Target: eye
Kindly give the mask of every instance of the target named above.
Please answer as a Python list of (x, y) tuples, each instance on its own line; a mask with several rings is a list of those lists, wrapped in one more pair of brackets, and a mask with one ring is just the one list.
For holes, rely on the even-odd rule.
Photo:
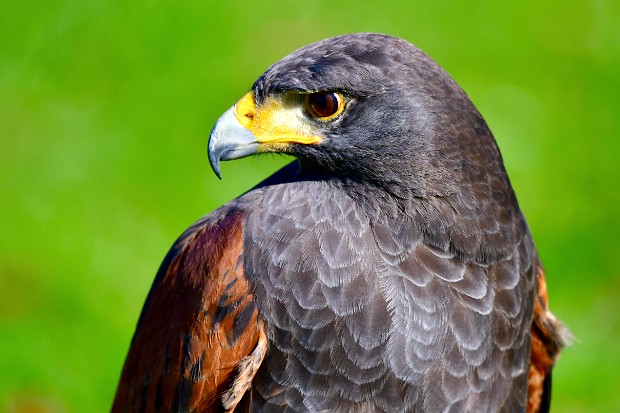
[(328, 120), (333, 118), (341, 112), (344, 106), (344, 99), (339, 93), (333, 92), (318, 92), (306, 95), (306, 101), (305, 103), (306, 109), (309, 115), (319, 120)]

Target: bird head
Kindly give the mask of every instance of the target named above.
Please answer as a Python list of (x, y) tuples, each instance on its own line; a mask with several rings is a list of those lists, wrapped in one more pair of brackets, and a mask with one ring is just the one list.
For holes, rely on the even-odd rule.
[(214, 172), (220, 177), (220, 161), (236, 159), (255, 154), (272, 152), (292, 155), (299, 159), (304, 169), (328, 175), (332, 178), (369, 183), (396, 195), (424, 197), (450, 195), (487, 178), (487, 171), (500, 171), (502, 181), (507, 180), (498, 149), (486, 124), (466, 95), (442, 68), (420, 50), (406, 41), (386, 35), (364, 33), (331, 38), (301, 48), (270, 67), (254, 84), (251, 91), (242, 98), (218, 120), (210, 136), (209, 159)]

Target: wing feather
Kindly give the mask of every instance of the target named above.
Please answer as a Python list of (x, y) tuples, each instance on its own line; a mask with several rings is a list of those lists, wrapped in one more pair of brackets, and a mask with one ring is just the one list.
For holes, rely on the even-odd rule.
[(533, 320), (531, 330), (531, 343), (530, 364), (528, 378), (528, 394), (527, 413), (547, 413), (549, 409), (551, 393), (551, 374), (553, 366), (557, 360), (560, 350), (571, 342), (572, 336), (566, 328), (548, 309), (548, 298), (544, 271), (538, 264), (537, 273), (537, 294), (535, 299)]
[(223, 411), (232, 409), (241, 398), (264, 356), (266, 343), (261, 323), (258, 318), (252, 292), (243, 272), (243, 212), (228, 207), (211, 214), (194, 225), (177, 241), (164, 261), (146, 301), (124, 366), (113, 407), (112, 412), (163, 411)]

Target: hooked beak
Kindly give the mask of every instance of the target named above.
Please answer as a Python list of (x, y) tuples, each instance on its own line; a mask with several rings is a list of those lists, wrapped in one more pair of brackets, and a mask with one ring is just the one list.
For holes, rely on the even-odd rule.
[(250, 130), (242, 126), (235, 115), (235, 107), (232, 107), (223, 114), (216, 123), (210, 135), (208, 147), (208, 155), (210, 164), (215, 174), (221, 179), (220, 166), (220, 161), (238, 159), (258, 153), (259, 144), (254, 135)]
[(210, 164), (216, 175), (221, 179), (220, 166), (220, 161), (237, 159), (264, 152), (291, 153), (291, 145), (300, 144), (308, 145), (321, 143), (322, 136), (306, 122), (303, 108), (300, 103), (304, 100), (299, 96), (294, 96), (287, 100), (285, 96), (269, 97), (257, 107), (253, 93), (249, 92), (220, 117), (210, 135), (208, 147), (208, 152)]

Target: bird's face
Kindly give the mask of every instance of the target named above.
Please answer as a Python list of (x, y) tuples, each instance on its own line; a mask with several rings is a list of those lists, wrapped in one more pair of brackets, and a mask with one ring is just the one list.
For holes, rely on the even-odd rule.
[[(418, 49), (401, 39), (375, 34), (359, 34), (328, 39), (300, 49), (269, 68), (255, 83), (252, 89), (218, 120), (210, 136), (209, 159), (216, 174), (220, 176), (220, 161), (235, 159), (259, 153), (276, 152), (296, 156), (304, 166), (334, 176), (374, 183), (382, 186), (405, 188), (415, 195), (444, 195), (455, 191), (460, 181), (480, 175), (474, 168), (486, 167), (487, 162), (494, 162), (501, 159), (488, 128), (465, 94), (440, 67)], [(480, 159), (480, 153), (492, 154), (489, 159)]]
[(329, 125), (337, 122), (345, 107), (345, 100), (342, 94), (334, 91), (320, 91), (316, 92), (304, 91), (287, 91), (270, 95), (257, 105), (254, 92), (248, 93), (241, 99), (219, 119), (211, 135), (209, 146), (209, 157), (214, 170), (219, 176), (219, 161), (235, 159), (259, 153), (273, 152), (294, 154), (305, 146), (318, 146), (327, 137), (325, 132)]

